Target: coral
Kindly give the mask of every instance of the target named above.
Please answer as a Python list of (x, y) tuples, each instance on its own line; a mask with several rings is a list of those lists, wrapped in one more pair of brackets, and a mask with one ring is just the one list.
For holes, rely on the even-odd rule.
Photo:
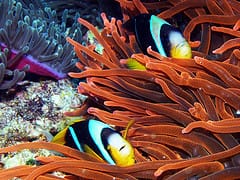
[(40, 138), (51, 140), (52, 136), (51, 133), (57, 132), (61, 130), (65, 127), (68, 120), (63, 118), (63, 113), (66, 111), (70, 111), (73, 107), (77, 107), (81, 105), (85, 98), (85, 97), (77, 93), (71, 84), (69, 80), (64, 79), (56, 82), (50, 81), (32, 82), (26, 87), (26, 91), (19, 92), (15, 94), (15, 97), (10, 100), (1, 95), (0, 100), (0, 147), (8, 146), (17, 142), (32, 141)]
[[(86, 79), (86, 82), (79, 82), (78, 92), (88, 96), (83, 106), (73, 112), (64, 113), (69, 116), (94, 116), (104, 122), (115, 126), (122, 133), (131, 119), (135, 122), (130, 129), (127, 137), (135, 149), (136, 164), (125, 168), (110, 165), (90, 159), (88, 155), (66, 147), (51, 143), (42, 142), (34, 143), (26, 143), (0, 149), (1, 154), (13, 152), (24, 149), (32, 149), (45, 148), (62, 153), (66, 157), (53, 156), (36, 158), (43, 164), (37, 167), (29, 166), (22, 166), (0, 171), (0, 175), (10, 179), (15, 176), (27, 179), (48, 178), (56, 178), (48, 173), (59, 171), (71, 174), (64, 179), (79, 177), (93, 179), (151, 179), (189, 179), (193, 178), (206, 179), (240, 179), (239, 155), (240, 151), (239, 138), (240, 82), (239, 26), (239, 2), (235, 0), (222, 0), (216, 1), (208, 0), (193, 1), (189, 0), (181, 1), (171, 0), (165, 1), (141, 2), (137, 0), (130, 1), (118, 0), (122, 8), (124, 22), (132, 16), (142, 13), (155, 12), (162, 18), (167, 19), (173, 16), (172, 20), (179, 26), (183, 23), (182, 29), (193, 50), (193, 59), (180, 59), (182, 60), (162, 56), (150, 48), (146, 49), (150, 55), (144, 55), (139, 49), (134, 36), (123, 30), (121, 26), (123, 22), (114, 18), (109, 21), (103, 13), (104, 30), (100, 33), (92, 24), (81, 18), (77, 21), (89, 29), (104, 48), (102, 54), (96, 53), (94, 45), (84, 46), (70, 38), (66, 38), (74, 47), (77, 55), (80, 60), (76, 65), (81, 71), (80, 73), (69, 73), (70, 77)], [(130, 57), (135, 59), (146, 67), (146, 70), (133, 70), (127, 69), (124, 63)]]
[[(82, 36), (81, 33), (80, 25), (73, 22), (80, 16), (77, 12), (73, 18), (71, 27), (67, 27), (68, 15), (67, 9), (63, 14), (61, 21), (56, 17), (56, 12), (48, 7), (45, 7), (43, 10), (37, 9), (31, 3), (28, 8), (24, 8), (20, 2), (4, 0), (0, 4), (1, 13), (0, 16), (0, 46), (2, 51), (1, 56), (1, 89), (8, 89), (23, 79), (26, 70), (33, 73), (52, 77), (59, 79), (66, 77), (66, 73), (74, 69), (74, 65), (76, 61), (75, 54), (72, 47), (65, 40), (66, 36), (69, 36), (76, 40), (81, 41)], [(12, 81), (8, 81), (6, 81), (12, 77)], [(27, 63), (29, 66), (26, 68)]]
[(54, 155), (53, 153), (44, 149), (42, 149), (37, 152), (31, 152), (30, 150), (26, 150), (26, 149), (17, 153), (13, 156), (11, 155), (7, 156), (2, 159), (2, 163), (4, 164), (4, 168), (9, 168), (22, 165), (32, 165), (36, 164), (35, 156), (47, 156)]

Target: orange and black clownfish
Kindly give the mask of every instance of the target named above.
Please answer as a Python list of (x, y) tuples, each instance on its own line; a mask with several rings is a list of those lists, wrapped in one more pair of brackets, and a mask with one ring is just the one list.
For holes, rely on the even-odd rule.
[(175, 27), (171, 25), (166, 21), (154, 15), (146, 14), (141, 14), (129, 20), (125, 23), (123, 25), (124, 28), (131, 32), (134, 32), (138, 43), (143, 53), (147, 54), (147, 48), (150, 46), (155, 51), (159, 52), (162, 56), (169, 57), (185, 59), (188, 59), (192, 57), (191, 49), (188, 43), (183, 36), (180, 30)]
[(112, 165), (127, 166), (135, 164), (134, 152), (133, 148), (129, 142), (125, 139), (116, 131), (108, 125), (98, 120), (91, 119), (89, 120), (77, 121), (60, 132), (53, 138), (52, 142), (66, 145), (73, 148), (77, 149), (82, 152), (86, 152), (102, 160), (108, 161), (107, 162)]

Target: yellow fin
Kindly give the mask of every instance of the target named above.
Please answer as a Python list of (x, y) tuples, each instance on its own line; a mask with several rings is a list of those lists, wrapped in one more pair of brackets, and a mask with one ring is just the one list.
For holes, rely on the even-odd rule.
[(98, 158), (99, 160), (104, 161), (98, 154), (91, 149), (88, 145), (84, 144), (83, 147), (84, 147), (84, 151), (89, 154)]
[(134, 120), (130, 120), (128, 123), (123, 135), (123, 138), (126, 139), (127, 138), (127, 134), (130, 128), (135, 122)]
[(146, 67), (135, 59), (133, 58), (128, 58), (126, 62), (126, 66), (130, 69), (135, 70), (146, 70)]
[(84, 120), (82, 117), (78, 116), (74, 116), (72, 117), (69, 116), (65, 117), (66, 121), (68, 121), (68, 126), (72, 125), (73, 124)]
[(56, 135), (53, 137), (52, 142), (55, 143), (64, 145), (66, 143), (65, 140), (65, 135), (68, 128), (67, 126), (66, 128), (65, 128)]
[(70, 122), (67, 127), (66, 127), (54, 136), (52, 140), (51, 141), (51, 142), (64, 145), (65, 143), (66, 145), (65, 136), (67, 131), (69, 127), (70, 126), (75, 123), (78, 122), (82, 121), (82, 119), (78, 118), (79, 119), (74, 119), (71, 121)]

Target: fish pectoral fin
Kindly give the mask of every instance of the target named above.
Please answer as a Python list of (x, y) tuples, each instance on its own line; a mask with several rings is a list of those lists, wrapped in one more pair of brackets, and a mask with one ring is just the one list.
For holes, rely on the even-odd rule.
[(68, 127), (67, 127), (61, 131), (56, 135), (54, 136), (51, 142), (64, 145), (65, 143), (66, 145), (65, 137)]
[(130, 69), (137, 70), (146, 70), (146, 67), (135, 59), (131, 58), (128, 58), (126, 62), (126, 66)]
[(83, 147), (85, 152), (89, 154), (98, 158), (99, 160), (104, 161), (93, 149), (88, 146), (89, 145), (84, 144)]

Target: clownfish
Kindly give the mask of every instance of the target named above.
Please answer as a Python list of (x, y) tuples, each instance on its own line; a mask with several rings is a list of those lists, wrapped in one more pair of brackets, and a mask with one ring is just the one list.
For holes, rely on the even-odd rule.
[(53, 138), (52, 142), (66, 145), (73, 148), (78, 149), (79, 151), (88, 153), (96, 157), (101, 160), (105, 161), (112, 165), (125, 166), (133, 165), (135, 162), (134, 152), (133, 148), (129, 142), (118, 133), (118, 132), (108, 125), (98, 120), (91, 119), (89, 120), (77, 121), (67, 127), (61, 131)]
[(191, 58), (192, 54), (190, 46), (183, 36), (180, 30), (170, 24), (166, 21), (154, 15), (146, 14), (141, 14), (129, 20), (123, 24), (123, 28), (135, 34), (137, 42), (144, 54), (147, 54), (147, 48), (150, 46), (155, 51), (159, 52), (162, 56), (169, 57), (187, 59)]

